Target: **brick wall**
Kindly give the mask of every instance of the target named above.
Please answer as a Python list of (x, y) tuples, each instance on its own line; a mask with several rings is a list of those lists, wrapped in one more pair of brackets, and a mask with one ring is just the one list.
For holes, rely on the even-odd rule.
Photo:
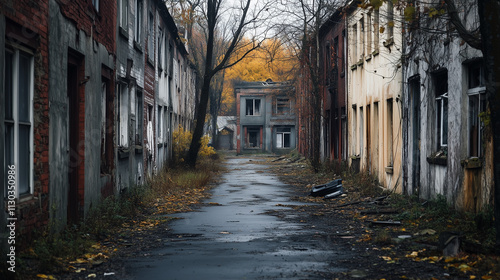
[(59, 4), (62, 14), (73, 21), (77, 29), (83, 30), (87, 36), (91, 36), (106, 47), (109, 52), (114, 52), (115, 48), (116, 35), (115, 35), (117, 11), (116, 10), (116, 1), (99, 1), (99, 11), (94, 7), (91, 0), (56, 0)]
[[(34, 173), (33, 191), (31, 196), (21, 198), (17, 205), (16, 214), (18, 221), (17, 227), (20, 238), (29, 238), (34, 229), (39, 229), (48, 224), (49, 213), (48, 205), (49, 177), (48, 154), (49, 141), (48, 76), (48, 1), (22, 0), (15, 1), (1, 1), (0, 6), (0, 11), (6, 18), (6, 43), (19, 44), (33, 51), (34, 57), (34, 80), (33, 113)], [(23, 242), (19, 242), (20, 247)]]

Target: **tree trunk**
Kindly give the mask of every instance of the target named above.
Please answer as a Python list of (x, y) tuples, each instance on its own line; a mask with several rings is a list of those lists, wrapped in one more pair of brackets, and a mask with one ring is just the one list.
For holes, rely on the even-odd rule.
[(208, 75), (206, 73), (203, 80), (203, 84), (200, 95), (200, 100), (197, 112), (196, 111), (195, 129), (193, 133), (193, 136), (188, 153), (187, 159), (187, 163), (189, 167), (194, 168), (196, 167), (197, 158), (201, 145), (200, 141), (203, 135), (203, 132), (209, 97), (210, 91), (210, 83), (211, 77)]
[[(496, 0), (478, 0), (478, 11), (480, 22), (480, 27), (482, 42), (482, 49), (485, 67), (486, 89), (491, 113), (490, 118), (490, 124), (494, 131), (500, 127), (500, 54), (500, 1)], [(493, 132), (493, 155), (494, 159), (493, 176), (494, 205), (496, 236), (496, 250), (500, 252), (500, 185), (497, 180), (500, 180), (500, 133)]]

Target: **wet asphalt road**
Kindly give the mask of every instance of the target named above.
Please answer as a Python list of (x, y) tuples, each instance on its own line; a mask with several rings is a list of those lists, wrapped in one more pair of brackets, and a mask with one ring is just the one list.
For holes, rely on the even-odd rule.
[(227, 160), (228, 171), (224, 174), (220, 184), (212, 190), (213, 195), (207, 202), (212, 202), (198, 211), (173, 215), (179, 218), (170, 224), (169, 240), (163, 246), (127, 262), (127, 273), (137, 279), (318, 279), (322, 279), (330, 272), (343, 271), (342, 267), (335, 265), (333, 260), (347, 253), (339, 251), (326, 239), (320, 237), (329, 235), (316, 229), (306, 222), (301, 222), (295, 211), (280, 211), (288, 215), (279, 218), (271, 214), (283, 208), (292, 209), (283, 205), (295, 205), (304, 204), (291, 201), (289, 192), (286, 185), (268, 171), (265, 165), (254, 163), (259, 159), (238, 157)]

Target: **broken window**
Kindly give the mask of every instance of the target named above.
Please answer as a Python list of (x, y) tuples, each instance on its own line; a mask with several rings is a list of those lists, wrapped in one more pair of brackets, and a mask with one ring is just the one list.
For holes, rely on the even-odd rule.
[(278, 114), (286, 114), (290, 113), (291, 107), (290, 103), (290, 99), (285, 97), (281, 97), (276, 99), (276, 106), (275, 113)]
[(289, 127), (279, 127), (277, 128), (276, 129), (276, 148), (290, 148), (291, 142), (291, 128)]
[(437, 137), (438, 149), (443, 149), (441, 148), (447, 147), (448, 129), (448, 85), (447, 78), (448, 80), (448, 75), (447, 71), (442, 71), (433, 75), (435, 95), (436, 105), (436, 117)]
[(250, 98), (246, 99), (246, 115), (249, 116), (260, 116), (260, 108), (261, 100), (256, 98)]
[(34, 77), (33, 68), (33, 56), (18, 49), (14, 49), (6, 48), (5, 55), (4, 73), (5, 87), (5, 102), (3, 106), (5, 130), (5, 164), (8, 166), (15, 165), (17, 177), (17, 196), (30, 193), (32, 184), (33, 142), (33, 129), (32, 125), (33, 121), (32, 101), (33, 97), (33, 81)]
[(469, 88), (468, 90), (469, 104), (468, 108), (469, 112), (468, 116), (469, 144), (469, 157), (479, 157), (483, 156), (483, 135), (484, 125), (480, 118), (480, 114), (486, 111), (486, 92), (484, 80), (484, 70), (481, 62), (472, 63), (468, 68), (468, 82)]

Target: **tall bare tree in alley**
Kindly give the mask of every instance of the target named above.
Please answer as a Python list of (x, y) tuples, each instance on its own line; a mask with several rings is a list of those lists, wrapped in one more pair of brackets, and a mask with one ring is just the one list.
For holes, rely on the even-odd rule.
[(212, 143), (216, 144), (218, 140), (217, 138), (218, 136), (217, 119), (220, 111), (222, 100), (222, 94), (224, 86), (224, 71), (220, 71), (213, 79), (210, 89), (210, 96), (209, 109), (211, 125)]
[[(237, 63), (254, 50), (259, 47), (265, 36), (255, 37), (249, 40), (243, 40), (244, 36), (254, 29), (268, 15), (271, 8), (270, 3), (246, 0), (229, 4), (222, 0), (203, 0), (199, 2), (192, 1), (184, 6), (193, 11), (183, 10), (189, 23), (192, 18), (191, 35), (195, 34), (196, 27), (204, 40), (188, 40), (189, 47), (191, 53), (198, 51), (198, 54), (193, 54), (193, 59), (197, 65), (202, 77), (199, 84), (201, 89), (195, 119), (195, 126), (192, 141), (188, 153), (186, 161), (190, 167), (195, 168), (200, 146), (200, 140), (203, 135), (206, 116), (210, 98), (210, 92), (217, 92), (212, 84), (213, 78), (221, 71)], [(245, 53), (237, 51), (241, 49), (246, 49)], [(240, 56), (234, 58), (236, 52)]]
[(300, 62), (301, 69), (297, 78), (298, 84), (297, 88), (305, 98), (301, 99), (302, 105), (299, 101), (299, 112), (307, 122), (304, 126), (304, 131), (306, 139), (301, 140), (306, 142), (305, 152), (305, 156), (309, 158), (315, 171), (319, 171), (321, 164), (320, 144), (321, 140), (322, 111), (323, 101), (321, 94), (320, 72), (319, 31), (321, 26), (329, 16), (339, 7), (344, 5), (346, 1), (306, 0), (294, 0), (283, 3), (283, 14), (287, 19), (284, 24), (279, 25), (282, 41), (295, 46), (295, 54)]
[[(485, 63), (486, 80), (486, 90), (490, 107), (491, 117), (491, 128), (500, 128), (500, 35), (500, 1), (496, 0), (478, 0), (478, 12), (480, 20), (481, 45)], [(493, 133), (493, 144), (494, 168), (493, 172), (495, 215), (496, 241), (496, 250), (500, 252), (500, 159), (500, 133)]]

